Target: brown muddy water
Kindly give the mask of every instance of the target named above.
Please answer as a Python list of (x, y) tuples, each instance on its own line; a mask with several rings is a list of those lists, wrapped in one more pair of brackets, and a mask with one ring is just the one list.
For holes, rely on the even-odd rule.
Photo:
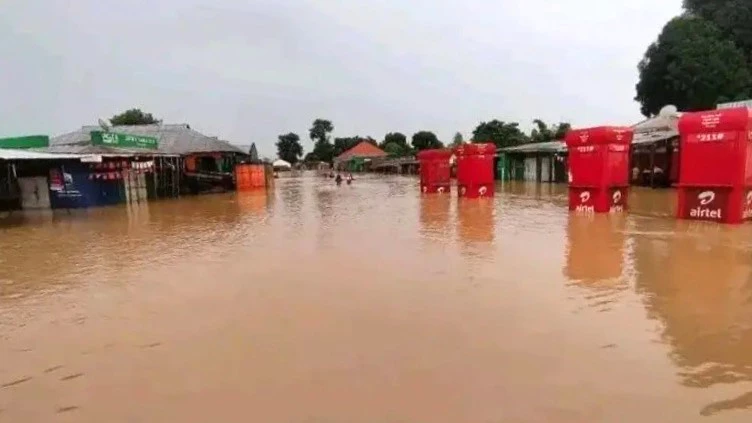
[(415, 179), (367, 177), (337, 189), (328, 179), (280, 179), (273, 193), (208, 196), (152, 203), (140, 208), (107, 208), (72, 214), (5, 219), (0, 232), (0, 422), (471, 422), (748, 422), (752, 420), (752, 226), (728, 227), (675, 221), (672, 216), (674, 194), (670, 191), (633, 190), (632, 213), (626, 216), (577, 217), (566, 212), (565, 186), (524, 184), (498, 185), (496, 199), (459, 201), (454, 197), (420, 197)]

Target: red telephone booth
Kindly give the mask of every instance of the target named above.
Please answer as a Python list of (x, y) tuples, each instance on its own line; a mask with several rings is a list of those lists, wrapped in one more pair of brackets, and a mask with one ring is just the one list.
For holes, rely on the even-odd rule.
[(629, 152), (634, 130), (624, 127), (595, 127), (595, 128), (572, 130), (565, 136), (569, 154), (569, 209), (577, 212), (592, 213), (621, 212), (626, 210), (629, 180)]
[(452, 149), (432, 149), (420, 151), (417, 156), (420, 163), (420, 178), (421, 192), (426, 193), (449, 193), (451, 184), (450, 173), (450, 160), (452, 153)]
[(496, 145), (492, 143), (484, 143), (474, 144), (464, 144), (456, 148), (455, 151), (457, 162), (457, 174), (458, 196), (469, 198), (489, 197), (494, 195), (494, 160), (496, 152)]
[(679, 173), (679, 183), (677, 217), (683, 219), (707, 220), (733, 224), (737, 224), (752, 217), (752, 152), (750, 130), (752, 130), (752, 120), (748, 108), (734, 108), (683, 114), (679, 121), (681, 167)]

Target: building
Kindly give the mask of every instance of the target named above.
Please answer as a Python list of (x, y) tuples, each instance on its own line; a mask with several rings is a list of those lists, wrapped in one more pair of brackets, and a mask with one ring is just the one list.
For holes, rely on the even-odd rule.
[[(182, 193), (196, 193), (232, 190), (234, 186), (233, 166), (247, 157), (247, 153), (226, 141), (205, 135), (193, 129), (187, 124), (153, 124), (149, 125), (117, 126), (110, 128), (103, 128), (99, 126), (85, 126), (78, 130), (52, 138), (49, 147), (41, 150), (50, 153), (83, 154), (98, 157), (105, 167), (112, 170), (119, 170), (125, 165), (135, 163), (148, 173), (153, 173), (153, 178), (138, 178), (133, 182), (136, 186), (136, 192), (153, 192), (155, 197), (164, 196), (176, 196)], [(111, 163), (119, 163), (113, 169)], [(149, 179), (155, 186), (151, 189)]]
[[(678, 121), (681, 115), (674, 106), (665, 106), (657, 116), (642, 121), (632, 126), (634, 137), (631, 145), (630, 164), (630, 180), (633, 185), (656, 187), (670, 187), (678, 181), (679, 169), (679, 144)], [(520, 180), (542, 182), (567, 182), (567, 160), (568, 156), (566, 144), (562, 141), (552, 141), (548, 142), (526, 144), (497, 149), (497, 178), (503, 180)]]
[(344, 170), (357, 172), (361, 172), (369, 169), (372, 160), (374, 159), (387, 157), (387, 153), (378, 147), (367, 141), (361, 141), (356, 145), (334, 158), (334, 168), (338, 170)]
[(552, 141), (548, 142), (526, 144), (498, 149), (496, 168), (497, 179), (504, 180), (518, 180), (544, 182), (567, 182), (567, 176), (566, 164), (567, 150), (564, 141)]

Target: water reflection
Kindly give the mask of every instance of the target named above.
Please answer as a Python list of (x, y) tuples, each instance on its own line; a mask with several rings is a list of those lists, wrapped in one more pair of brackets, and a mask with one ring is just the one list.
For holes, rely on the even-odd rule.
[[(664, 323), (663, 340), (672, 347), (671, 357), (681, 369), (679, 375), (683, 384), (690, 387), (707, 388), (714, 385), (752, 381), (752, 264), (749, 255), (752, 232), (749, 226), (732, 227), (696, 222), (673, 221), (671, 233), (656, 231), (654, 222), (642, 221), (644, 235), (637, 241), (636, 256), (638, 267), (637, 289), (645, 293), (645, 304), (651, 315)], [(710, 404), (703, 408), (703, 414), (712, 414), (724, 409), (752, 407), (752, 399), (748, 393), (736, 399)]]
[(469, 255), (488, 256), (494, 251), (490, 248), (494, 241), (495, 233), (495, 198), (479, 198), (477, 199), (459, 199), (457, 202), (457, 234), (462, 250)]
[(600, 214), (596, 215), (580, 215), (571, 213), (567, 221), (567, 242), (565, 274), (572, 282), (590, 285), (606, 285), (610, 286), (622, 275), (624, 262), (625, 237), (624, 232), (627, 219), (621, 215)]
[(448, 195), (422, 195), (420, 198), (420, 215), (421, 229), (423, 236), (429, 239), (441, 241), (446, 239), (450, 236), (449, 232), (451, 216), (451, 203), (457, 200)]
[(272, 206), (273, 198), (273, 191), (268, 191), (264, 189), (242, 192), (238, 192), (236, 197), (240, 211), (247, 212), (260, 216), (264, 216), (268, 214)]

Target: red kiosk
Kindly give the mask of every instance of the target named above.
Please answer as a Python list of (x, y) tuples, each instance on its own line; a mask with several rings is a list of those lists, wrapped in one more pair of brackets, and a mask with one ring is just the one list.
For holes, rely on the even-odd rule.
[(705, 220), (733, 224), (737, 224), (752, 218), (752, 137), (752, 119), (748, 108), (733, 108), (691, 113), (686, 113), (679, 119), (680, 147), (680, 161), (677, 217), (681, 219)]
[(417, 156), (420, 163), (420, 184), (422, 193), (449, 193), (451, 184), (450, 171), (450, 159), (453, 153), (451, 149), (432, 149), (420, 151)]
[(626, 210), (629, 181), (629, 150), (633, 135), (633, 130), (625, 127), (597, 127), (585, 129), (572, 130), (565, 135), (569, 154), (569, 209), (576, 212), (593, 213), (621, 212)]
[(492, 143), (474, 143), (470, 144), (464, 144), (456, 148), (455, 152), (457, 160), (457, 174), (458, 196), (469, 198), (492, 197), (494, 194), (495, 183), (494, 178), (494, 160), (496, 152), (496, 145)]

